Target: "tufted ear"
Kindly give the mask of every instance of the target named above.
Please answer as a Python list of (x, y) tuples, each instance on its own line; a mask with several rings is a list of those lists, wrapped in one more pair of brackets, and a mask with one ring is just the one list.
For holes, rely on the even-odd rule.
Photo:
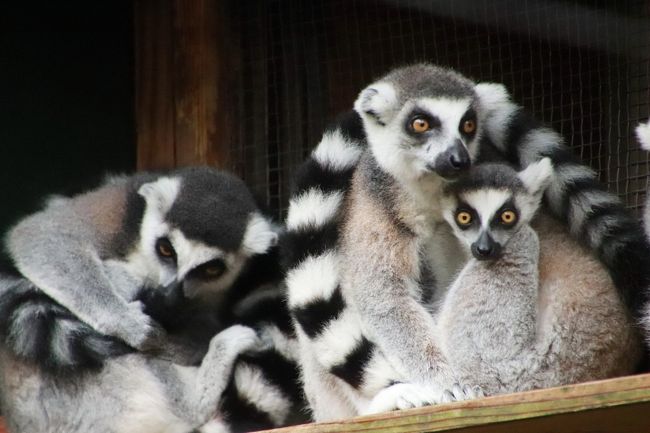
[(383, 127), (391, 121), (397, 110), (397, 95), (395, 89), (391, 84), (387, 83), (378, 82), (362, 90), (354, 104), (355, 109), (364, 120), (372, 120)]
[(523, 183), (530, 194), (534, 196), (536, 200), (540, 200), (552, 180), (553, 172), (553, 167), (550, 158), (545, 157), (534, 163), (532, 163), (518, 174), (518, 176)]
[(169, 211), (177, 197), (180, 186), (180, 178), (162, 177), (155, 181), (143, 184), (138, 190), (138, 194), (144, 197), (148, 207), (156, 208), (161, 213), (165, 213)]
[(481, 102), (481, 105), (489, 111), (493, 107), (497, 107), (501, 104), (510, 102), (510, 95), (505, 86), (500, 83), (479, 83), (475, 85), (474, 90)]
[(249, 219), (242, 243), (242, 249), (246, 254), (251, 256), (256, 254), (260, 254), (264, 253), (272, 247), (277, 245), (279, 236), (278, 229), (271, 224), (268, 220), (258, 213), (253, 213)]
[(641, 146), (641, 148), (650, 151), (650, 120), (644, 124), (642, 123), (637, 126), (635, 130), (637, 138)]

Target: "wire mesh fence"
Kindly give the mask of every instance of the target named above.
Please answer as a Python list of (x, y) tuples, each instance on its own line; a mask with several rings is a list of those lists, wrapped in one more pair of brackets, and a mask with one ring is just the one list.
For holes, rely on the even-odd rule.
[(574, 152), (597, 171), (609, 190), (620, 195), (631, 208), (641, 207), (647, 185), (649, 161), (645, 153), (639, 151), (633, 135), (634, 125), (650, 116), (650, 1), (457, 0), (453, 2), (414, 0), (288, 0), (246, 1), (232, 2), (232, 17), (241, 39), (234, 41), (241, 57), (239, 68), (238, 144), (233, 150), (232, 167), (279, 217), (286, 210), (290, 180), (296, 167), (318, 141), (325, 125), (334, 115), (351, 107), (358, 92), (374, 79), (396, 66), (421, 61), (449, 66), (478, 81), (504, 82), (516, 101), (530, 110), (535, 116), (560, 132)]

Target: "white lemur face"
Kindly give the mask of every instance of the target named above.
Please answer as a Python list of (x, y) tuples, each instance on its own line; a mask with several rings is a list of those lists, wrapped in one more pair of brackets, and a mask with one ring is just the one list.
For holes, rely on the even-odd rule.
[[(217, 208), (214, 214), (207, 208), (200, 209), (200, 200), (210, 200), (210, 189), (197, 202), (192, 205), (198, 207), (179, 214), (174, 207), (179, 205), (178, 197), (185, 179), (176, 177), (161, 177), (155, 181), (142, 185), (137, 193), (145, 199), (145, 208), (140, 229), (140, 238), (135, 250), (127, 258), (130, 270), (138, 275), (152, 287), (167, 286), (174, 284), (182, 285), (183, 294), (188, 298), (199, 298), (214, 302), (232, 285), (245, 263), (252, 255), (264, 253), (277, 242), (278, 235), (270, 223), (252, 207), (240, 209), (240, 213), (234, 212), (239, 203), (235, 202), (216, 204), (230, 206), (227, 217), (240, 219), (238, 221), (220, 222)], [(181, 203), (187, 207), (191, 204)], [(207, 203), (212, 206), (216, 203)]]
[(444, 203), (444, 216), (453, 229), (457, 237), (468, 247), (475, 258), (479, 260), (491, 260), (499, 258), (511, 237), (521, 226), (529, 223), (539, 206), (544, 192), (551, 180), (552, 170), (550, 159), (546, 158), (529, 166), (524, 170), (518, 173), (507, 165), (488, 164), (476, 166), (469, 173), (447, 188)]
[(418, 178), (433, 174), (449, 179), (453, 179), (469, 168), (477, 153), (483, 117), (482, 108), (473, 83), (452, 71), (428, 65), (417, 65), (409, 68), (405, 76), (390, 74), (362, 91), (355, 103), (355, 109), (362, 117), (370, 145), (378, 163), (397, 178)]

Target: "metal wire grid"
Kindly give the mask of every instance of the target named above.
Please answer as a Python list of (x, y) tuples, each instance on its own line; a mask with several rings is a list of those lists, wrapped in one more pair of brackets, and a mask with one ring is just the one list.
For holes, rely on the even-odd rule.
[(233, 3), (233, 14), (241, 39), (235, 43), (240, 52), (239, 142), (233, 149), (233, 169), (243, 177), (267, 206), (280, 217), (287, 208), (290, 179), (296, 167), (318, 141), (326, 122), (337, 113), (350, 108), (359, 90), (394, 66), (420, 61), (448, 65), (477, 80), (502, 82), (511, 90), (514, 100), (531, 110), (534, 115), (559, 131), (576, 154), (597, 170), (609, 189), (622, 197), (631, 208), (641, 207), (647, 186), (649, 163), (647, 155), (638, 150), (633, 134), (634, 125), (650, 116), (650, 15), (647, 2), (504, 0), (458, 0), (453, 2), (378, 0), (272, 0)]

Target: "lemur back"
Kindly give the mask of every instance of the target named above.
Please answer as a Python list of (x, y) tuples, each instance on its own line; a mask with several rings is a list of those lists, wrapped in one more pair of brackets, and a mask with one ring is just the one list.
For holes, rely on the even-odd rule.
[(459, 238), (474, 255), (464, 267), (445, 296), (436, 319), (443, 352), (463, 381), (473, 380), (488, 394), (514, 392), (619, 376), (634, 372), (640, 359), (641, 347), (639, 335), (606, 269), (591, 253), (568, 235), (566, 229), (552, 218), (542, 215), (533, 220), (542, 196), (552, 176), (549, 160), (545, 159), (517, 173), (506, 165), (478, 165), (461, 180), (449, 186), (445, 206), (445, 216)]
[[(443, 182), (418, 182), (418, 178), (451, 177), (484, 160), (503, 161), (520, 168), (548, 156), (557, 170), (545, 192), (546, 213), (556, 216), (572, 237), (581, 241), (607, 268), (628, 308), (637, 315), (650, 278), (650, 245), (640, 234), (642, 229), (616, 197), (604, 191), (593, 172), (571, 156), (558, 134), (535, 121), (521, 108), (511, 102), (503, 86), (487, 83), (475, 84), (458, 75), (426, 64), (397, 69), (362, 91), (346, 121), (329, 128), (298, 176), (287, 219), (289, 301), (300, 341), (302, 374), (305, 388), (315, 419), (322, 420), (352, 416), (373, 408), (389, 408), (391, 397), (395, 407), (424, 404), (426, 400), (440, 400), (441, 386), (435, 386), (437, 395), (412, 389), (391, 394), (391, 386), (421, 383), (446, 370), (441, 376), (455, 398), (468, 398), (473, 387), (456, 386), (454, 374), (446, 366), (436, 342), (414, 349), (411, 331), (400, 334), (400, 323), (411, 323), (395, 298), (403, 297), (416, 312), (419, 336), (436, 334), (432, 316), (446, 291), (445, 284), (468, 257), (442, 219), (440, 203)], [(438, 136), (445, 144), (429, 147), (416, 137), (421, 133)], [(390, 369), (375, 362), (375, 353), (386, 353), (390, 358)], [(372, 394), (385, 385), (384, 404), (373, 404)], [(349, 291), (355, 277), (363, 297), (354, 300)], [(373, 292), (384, 287), (397, 288), (399, 294)], [(352, 237), (349, 228), (355, 226), (356, 234)], [(391, 354), (400, 352), (402, 360)]]

